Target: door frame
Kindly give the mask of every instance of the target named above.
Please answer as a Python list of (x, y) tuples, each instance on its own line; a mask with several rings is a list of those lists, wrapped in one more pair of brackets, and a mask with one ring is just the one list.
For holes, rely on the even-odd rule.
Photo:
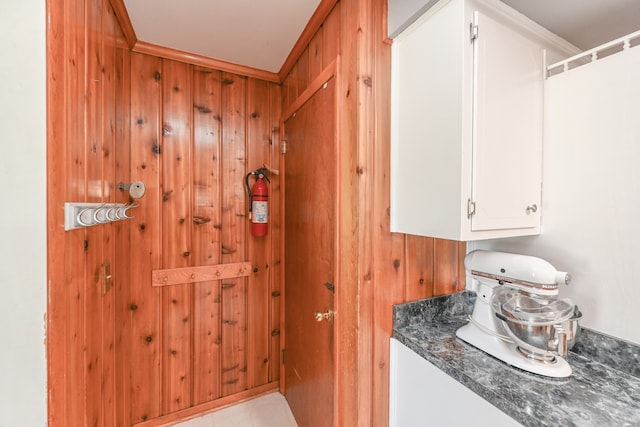
[[(343, 407), (349, 408), (351, 403), (344, 404), (345, 397), (350, 400), (358, 398), (353, 393), (357, 388), (358, 375), (357, 370), (358, 366), (357, 347), (358, 339), (356, 302), (358, 293), (358, 286), (342, 285), (357, 283), (357, 241), (354, 237), (352, 227), (357, 217), (355, 206), (356, 188), (352, 180), (345, 181), (344, 177), (352, 170), (354, 152), (348, 149), (344, 150), (341, 138), (343, 123), (343, 107), (340, 101), (344, 89), (340, 73), (340, 55), (326, 67), (290, 105), (284, 109), (280, 123), (280, 139), (286, 147), (285, 129), (284, 122), (308, 101), (325, 83), (334, 77), (336, 86), (335, 105), (334, 113), (336, 126), (335, 131), (336, 156), (338, 161), (337, 174), (338, 192), (336, 202), (336, 218), (335, 231), (336, 252), (341, 256), (336, 256), (334, 273), (336, 280), (334, 302), (335, 320), (333, 324), (334, 340), (334, 391), (333, 395), (334, 401), (333, 426), (340, 426), (343, 418)], [(282, 299), (281, 324), (286, 325), (285, 314), (287, 301), (285, 289), (285, 274), (281, 274)], [(286, 221), (285, 203), (286, 193), (286, 181), (283, 177), (281, 184), (281, 202), (282, 222)], [(284, 363), (280, 365), (280, 391), (284, 395), (286, 387)], [(281, 148), (281, 176), (285, 177), (286, 163), (286, 156)], [(281, 331), (281, 348), (285, 350), (286, 326)], [(286, 265), (285, 248), (281, 247), (280, 259)], [(285, 239), (285, 226), (281, 230), (281, 240)]]

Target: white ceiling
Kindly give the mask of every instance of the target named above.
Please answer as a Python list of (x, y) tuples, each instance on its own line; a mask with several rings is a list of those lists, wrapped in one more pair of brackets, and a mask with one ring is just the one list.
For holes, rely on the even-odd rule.
[[(271, 72), (278, 72), (321, 0), (124, 0), (138, 40), (191, 53)], [(501, 0), (583, 50), (591, 48), (640, 29), (640, 0)]]
[(271, 72), (278, 72), (321, 0), (123, 0), (138, 40), (158, 45)]
[(640, 0), (501, 0), (582, 50), (587, 50), (636, 31), (640, 30)]

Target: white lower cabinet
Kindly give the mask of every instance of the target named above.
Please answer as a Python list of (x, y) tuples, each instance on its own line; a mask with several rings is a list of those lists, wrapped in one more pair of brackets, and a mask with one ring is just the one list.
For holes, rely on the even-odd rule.
[(391, 339), (390, 370), (390, 427), (464, 427), (468, 426), (479, 427), (513, 427), (522, 425), (446, 374), (395, 339)]

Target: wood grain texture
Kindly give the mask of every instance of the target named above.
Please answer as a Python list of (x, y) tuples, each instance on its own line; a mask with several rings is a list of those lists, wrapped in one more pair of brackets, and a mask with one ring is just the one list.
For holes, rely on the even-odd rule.
[(321, 0), (320, 3), (301, 34), (278, 73), (279, 81), (283, 81), (289, 73), (294, 65), (299, 59), (302, 53), (307, 47), (309, 43), (327, 17), (332, 11), (338, 0)]
[(48, 2), (47, 75), (47, 142), (48, 242), (47, 261), (49, 305), (47, 310), (48, 378), (48, 425), (62, 426), (84, 418), (84, 377), (83, 373), (84, 319), (84, 232), (65, 233), (63, 229), (64, 217), (60, 207), (65, 200), (84, 200), (84, 5), (84, 1)]
[[(47, 42), (48, 282), (49, 303), (47, 324), (49, 425), (157, 425), (218, 407), (276, 386), (279, 378), (282, 322), (282, 189), (278, 177), (269, 185), (271, 219), (268, 237), (254, 242), (249, 234), (243, 183), (245, 172), (267, 164), (275, 169), (283, 169), (279, 154), (279, 117), (295, 110), (294, 101), (341, 54), (337, 68), (337, 139), (339, 143), (339, 192), (336, 199), (339, 212), (339, 283), (350, 283), (340, 288), (341, 327), (336, 336), (337, 361), (335, 398), (339, 406), (333, 425), (386, 425), (388, 398), (388, 350), (392, 304), (464, 289), (464, 244), (388, 233), (389, 74), (390, 48), (384, 41), (385, 2), (364, 0), (322, 1), (322, 19), (307, 26), (316, 30), (302, 36), (285, 73), (282, 87), (276, 83), (281, 77), (209, 61), (142, 44), (137, 48), (181, 62), (128, 51), (119, 17), (116, 0), (48, 0)], [(116, 190), (118, 182), (143, 181), (148, 189), (132, 220), (93, 230), (62, 231), (62, 202), (104, 200), (129, 202), (128, 194)], [(250, 279), (213, 280), (166, 287), (152, 287), (152, 270), (203, 267), (250, 261), (252, 267)], [(112, 261), (114, 288), (102, 296), (99, 268), (106, 261)]]
[(157, 418), (136, 424), (135, 427), (163, 427), (173, 425), (178, 422), (185, 421), (218, 410), (223, 409), (232, 405), (244, 402), (249, 400), (275, 391), (279, 384), (276, 382), (237, 393), (230, 396), (224, 397), (188, 408), (187, 409), (164, 415)]
[(310, 81), (309, 64), (309, 48), (307, 47), (303, 51), (296, 64), (296, 86), (298, 95), (302, 94), (307, 87)]
[[(407, 256), (407, 260), (405, 264), (406, 272), (406, 278), (404, 296), (407, 301), (411, 301), (430, 297), (434, 295), (434, 264), (435, 246), (434, 239), (417, 236), (407, 235), (405, 239), (405, 249)], [(411, 254), (422, 254), (425, 256), (416, 257)]]
[(47, 96), (48, 138), (48, 269), (49, 297), (47, 339), (48, 349), (49, 425), (70, 425), (84, 423), (95, 425), (113, 425), (115, 421), (116, 401), (115, 344), (115, 295), (111, 288), (107, 293), (103, 287), (102, 265), (112, 262), (114, 254), (114, 228), (109, 226), (64, 233), (62, 205), (66, 201), (114, 201), (116, 111), (124, 105), (116, 90), (116, 41), (118, 29), (114, 14), (108, 3), (100, 0), (48, 2), (47, 52), (48, 70)]
[[(282, 276), (283, 222), (281, 175), (272, 175), (269, 189), (270, 199), (270, 224), (271, 260), (269, 271), (269, 288), (268, 293), (270, 298), (269, 313), (269, 334), (270, 338), (269, 361), (270, 370), (269, 377), (270, 382), (278, 381), (280, 377), (281, 346), (280, 342), (282, 326), (281, 318), (282, 300), (281, 280)], [(282, 170), (280, 148), (280, 131), (279, 127), (281, 115), (282, 93), (280, 85), (269, 84), (269, 123), (270, 129), (269, 166), (278, 171)]]
[[(115, 224), (115, 257), (113, 267), (114, 280), (115, 314), (114, 324), (115, 332), (115, 356), (116, 360), (115, 375), (116, 417), (113, 425), (130, 425), (128, 408), (130, 399), (129, 376), (127, 370), (123, 369), (121, 361), (130, 359), (130, 352), (128, 330), (130, 318), (129, 294), (131, 271), (132, 266), (130, 260), (131, 227), (128, 222), (121, 221)], [(118, 179), (130, 181), (131, 169), (130, 113), (131, 55), (123, 35), (117, 31), (116, 36), (116, 56), (115, 61), (116, 97), (115, 128), (116, 135), (115, 148), (116, 169), (115, 174)], [(116, 200), (124, 203), (130, 201), (128, 196), (124, 191), (116, 195)]]
[[(102, 25), (102, 0), (90, 0), (85, 3), (87, 8), (85, 17), (86, 35), (85, 43), (86, 57), (85, 100), (86, 104), (85, 115), (85, 189), (87, 202), (104, 202), (103, 159), (102, 119), (104, 114), (103, 107), (103, 57), (102, 44), (104, 35)], [(85, 230), (86, 249), (85, 254), (85, 320), (86, 324), (85, 335), (85, 351), (84, 356), (86, 393), (85, 398), (85, 418), (88, 425), (103, 426), (102, 411), (102, 393), (101, 386), (103, 365), (104, 361), (101, 352), (102, 338), (106, 331), (102, 321), (101, 266), (104, 254), (103, 238), (107, 227), (90, 227)]]
[[(222, 73), (222, 106), (221, 111), (222, 121), (225, 125), (222, 137), (223, 154), (222, 159), (222, 209), (223, 215), (222, 238), (222, 253), (221, 262), (226, 263), (244, 261), (246, 248), (246, 217), (244, 179), (247, 172), (246, 155), (246, 122), (245, 122), (247, 79), (233, 74)], [(221, 395), (226, 396), (244, 390), (246, 386), (246, 344), (247, 308), (244, 303), (246, 296), (247, 279), (229, 279), (222, 281), (222, 328)]]
[(120, 361), (129, 381), (129, 407), (125, 409), (132, 424), (161, 416), (161, 353), (162, 343), (160, 291), (150, 285), (150, 271), (161, 268), (162, 257), (160, 212), (162, 196), (160, 179), (162, 146), (161, 133), (162, 61), (158, 58), (133, 53), (131, 57), (131, 123), (130, 180), (144, 182), (146, 187), (144, 201), (136, 210), (135, 218), (130, 220), (131, 238), (129, 257), (131, 264), (129, 293), (125, 303), (129, 310), (127, 330), (128, 336), (125, 345), (130, 346), (129, 359)]
[[(162, 198), (161, 218), (162, 230), (162, 263), (163, 269), (186, 267), (191, 265), (191, 157), (191, 128), (192, 118), (191, 75), (189, 65), (175, 61), (163, 60), (162, 113), (163, 117), (162, 170), (161, 178)], [(164, 414), (186, 408), (192, 405), (191, 387), (193, 379), (191, 353), (192, 343), (192, 287), (186, 284), (163, 287), (162, 292), (162, 396), (162, 410)]]
[(137, 41), (135, 45), (132, 49), (135, 52), (155, 56), (199, 66), (249, 77), (269, 81), (276, 82), (280, 81), (278, 74), (225, 61), (215, 59), (167, 47), (157, 45), (141, 41)]
[[(342, 307), (337, 342), (338, 361), (336, 396), (340, 407), (332, 425), (362, 425), (385, 426), (388, 422), (389, 338), (392, 332), (392, 308), (394, 304), (464, 289), (464, 269), (461, 264), (465, 251), (465, 243), (441, 241), (389, 232), (389, 172), (390, 134), (389, 128), (390, 106), (390, 44), (386, 41), (386, 2), (365, 0), (342, 0), (325, 19), (316, 37), (322, 43), (320, 50), (323, 66), (332, 61), (340, 54), (339, 79), (339, 131), (341, 163), (339, 201), (341, 214), (342, 246), (340, 250), (343, 267), (339, 280), (350, 280), (352, 290), (340, 296)], [(290, 96), (283, 94), (283, 116), (296, 109)], [(297, 84), (293, 67), (283, 83), (283, 90)], [(317, 67), (309, 65), (309, 80), (317, 78)], [(308, 47), (311, 56), (316, 42), (312, 37)], [(350, 269), (350, 265), (357, 265), (357, 272)]]
[[(247, 255), (252, 264), (252, 272), (247, 281), (247, 376), (247, 388), (251, 388), (265, 384), (269, 381), (270, 356), (269, 351), (270, 338), (269, 319), (269, 281), (270, 277), (269, 272), (272, 256), (271, 249), (271, 237), (274, 232), (271, 228), (266, 236), (258, 237), (247, 234)], [(247, 158), (252, 160), (248, 165), (248, 170), (253, 171), (270, 162), (271, 127), (272, 123), (271, 118), (269, 92), (270, 83), (250, 78), (247, 83), (247, 102), (246, 106), (247, 128)], [(274, 205), (272, 200), (269, 205)]]
[[(197, 269), (205, 269), (219, 265), (221, 257), (221, 226), (222, 222), (221, 201), (221, 136), (222, 126), (220, 113), (221, 105), (221, 72), (204, 68), (193, 67), (193, 91), (192, 192), (193, 219), (191, 226), (192, 232), (192, 260)], [(201, 277), (209, 281), (194, 283), (194, 335), (193, 340), (194, 404), (197, 405), (217, 399), (220, 395), (221, 298), (220, 282), (214, 279), (219, 277), (215, 271), (213, 276), (208, 274)], [(243, 268), (249, 274), (251, 264), (245, 263)]]
[(216, 265), (165, 269), (152, 271), (152, 286), (166, 286), (227, 279), (249, 276), (251, 273), (251, 263), (247, 262), (240, 262), (238, 263), (220, 264)]
[[(363, 275), (359, 263), (360, 240), (362, 236), (359, 222), (360, 216), (358, 203), (360, 178), (359, 173), (364, 172), (369, 165), (361, 164), (358, 152), (360, 143), (358, 125), (359, 115), (358, 97), (359, 89), (359, 40), (363, 35), (360, 27), (360, 3), (356, 1), (340, 2), (338, 36), (340, 58), (338, 72), (338, 135), (340, 147), (339, 155), (340, 161), (338, 198), (340, 218), (340, 245), (341, 259), (338, 282), (353, 284), (338, 288), (338, 310), (341, 314), (341, 324), (336, 338), (339, 356), (337, 366), (338, 371), (336, 398), (338, 405), (334, 418), (334, 425), (367, 425), (366, 421), (360, 424), (358, 417), (360, 411), (368, 417), (370, 410), (368, 405), (358, 408), (365, 394), (359, 392), (360, 384), (369, 382), (371, 378), (371, 370), (362, 370), (359, 358), (364, 358), (363, 363), (370, 364), (371, 353), (367, 351), (365, 343), (370, 342), (371, 314), (370, 299), (364, 301), (360, 299)], [(370, 260), (362, 259), (365, 265), (370, 267)], [(365, 322), (360, 330), (361, 313)], [(361, 338), (365, 341), (360, 343)]]
[(322, 61), (323, 57), (323, 52), (322, 48), (324, 37), (324, 29), (322, 25), (320, 27), (313, 37), (309, 43), (308, 48), (308, 79), (311, 80), (311, 76), (316, 76), (322, 71), (323, 65)]
[[(119, 278), (115, 249), (116, 237), (116, 227), (114, 222), (104, 228), (102, 247), (101, 274), (100, 283), (103, 332), (101, 346), (102, 363), (101, 384), (101, 415), (102, 425), (109, 426), (116, 424), (116, 361), (115, 346), (116, 334), (115, 323), (116, 297), (113, 285), (113, 278)], [(116, 150), (116, 116), (118, 105), (122, 100), (117, 97), (116, 82), (117, 37), (121, 34), (111, 5), (105, 1), (102, 5), (102, 27), (103, 31), (102, 54), (102, 79), (103, 83), (102, 98), (102, 125), (103, 201), (112, 203), (121, 202), (117, 199), (116, 186), (117, 167)], [(108, 280), (104, 277), (107, 265), (112, 278)]]
[(124, 3), (124, 0), (109, 0), (109, 2), (114, 11), (117, 20), (117, 24), (120, 30), (124, 37), (124, 40), (129, 48), (133, 48), (137, 41), (137, 37), (129, 16), (128, 12)]

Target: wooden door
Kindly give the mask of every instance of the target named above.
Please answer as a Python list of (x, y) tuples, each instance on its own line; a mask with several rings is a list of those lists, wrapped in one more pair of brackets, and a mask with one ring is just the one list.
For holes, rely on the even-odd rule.
[[(334, 405), (333, 398), (334, 334), (335, 322), (340, 319), (331, 315), (334, 305), (334, 291), (336, 234), (337, 162), (335, 112), (335, 78), (315, 92), (285, 123), (285, 136), (287, 147), (285, 171), (285, 360), (284, 368), (285, 380), (285, 395), (300, 427), (319, 427), (332, 425)], [(317, 321), (315, 313), (328, 313), (327, 318)]]

